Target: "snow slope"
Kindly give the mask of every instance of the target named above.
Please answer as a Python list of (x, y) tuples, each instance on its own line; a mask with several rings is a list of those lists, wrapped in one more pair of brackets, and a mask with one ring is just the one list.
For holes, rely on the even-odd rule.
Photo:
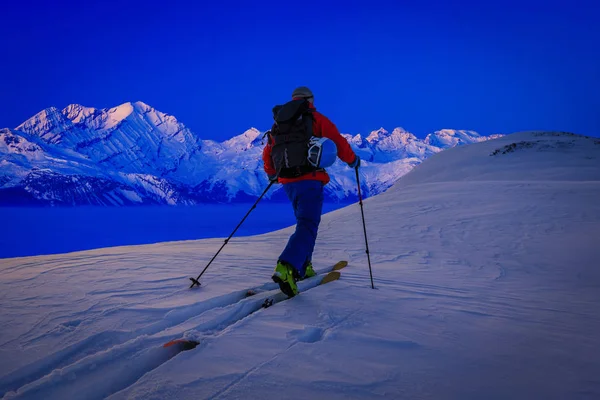
[[(231, 240), (202, 279), (203, 287), (189, 291), (187, 277), (196, 275), (221, 245), (221, 239), (104, 249), (60, 255), (0, 260), (0, 396), (21, 399), (175, 399), (260, 398), (264, 399), (479, 398), (591, 399), (600, 397), (600, 271), (598, 267), (600, 223), (600, 140), (560, 133), (525, 132), (436, 154), (403, 177), (389, 190), (364, 202), (376, 291), (370, 288), (359, 208), (357, 204), (324, 215), (314, 258), (318, 269), (343, 258), (351, 262), (337, 282), (306, 290), (295, 298), (262, 310), (263, 298), (277, 296), (269, 279), (273, 264), (292, 228), (257, 236)], [(179, 336), (200, 341), (195, 349), (179, 353), (160, 345)], [(264, 291), (245, 299), (245, 289), (256, 285)]]
[[(96, 109), (73, 104), (61, 110), (51, 107), (40, 112), (13, 130), (0, 129), (0, 205), (21, 205), (25, 203), (60, 205), (196, 204), (206, 202), (246, 201), (261, 194), (268, 183), (263, 168), (261, 156), (265, 142), (263, 133), (254, 128), (221, 143), (202, 139), (173, 116), (161, 112), (142, 102), (127, 103), (108, 109)], [(446, 148), (491, 139), (470, 131), (442, 130), (429, 135), (423, 141), (399, 127), (390, 133), (382, 128), (370, 133), (365, 140), (361, 135), (346, 136), (365, 160), (365, 178), (363, 190), (367, 196), (383, 192), (405, 173), (427, 157)], [(327, 187), (326, 198), (338, 201), (355, 198), (357, 190), (352, 171), (341, 161), (328, 169), (333, 173), (335, 182)], [(274, 188), (265, 197), (271, 198), (281, 188)]]

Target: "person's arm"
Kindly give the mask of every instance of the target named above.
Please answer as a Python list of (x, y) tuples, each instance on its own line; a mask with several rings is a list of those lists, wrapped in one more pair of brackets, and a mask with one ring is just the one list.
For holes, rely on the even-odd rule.
[(262, 158), (264, 165), (264, 169), (270, 180), (274, 180), (277, 176), (277, 172), (273, 164), (271, 156), (272, 146), (271, 142), (271, 138), (269, 136), (267, 145), (263, 149)]
[(314, 115), (317, 128), (320, 132), (322, 137), (328, 138), (334, 142), (337, 148), (337, 154), (340, 159), (350, 165), (358, 159), (347, 140), (342, 136), (336, 126), (326, 117), (319, 113), (315, 112)]

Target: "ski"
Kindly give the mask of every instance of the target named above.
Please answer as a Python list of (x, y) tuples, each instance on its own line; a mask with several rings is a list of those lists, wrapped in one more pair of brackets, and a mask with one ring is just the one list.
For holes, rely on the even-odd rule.
[[(269, 290), (277, 288), (277, 284), (273, 283), (268, 283), (257, 287), (246, 290), (246, 297), (254, 296), (259, 293), (264, 292), (266, 287), (269, 288), (265, 290)], [(321, 276), (322, 274), (326, 274), (333, 271), (338, 271), (342, 269), (348, 265), (347, 261), (342, 260), (337, 262), (337, 263), (330, 267), (319, 270), (316, 276)]]
[[(341, 267), (336, 270), (333, 270), (322, 277), (319, 283), (314, 286), (305, 289), (299, 292), (297, 296), (305, 291), (313, 288), (336, 280), (340, 278), (341, 274), (338, 270), (344, 267)], [(269, 299), (267, 298), (263, 304), (263, 308), (267, 308), (271, 306), (276, 303), (274, 299)], [(289, 299), (293, 297), (286, 297), (288, 298), (276, 301), (279, 302)], [(318, 275), (312, 278), (314, 279), (320, 275)]]

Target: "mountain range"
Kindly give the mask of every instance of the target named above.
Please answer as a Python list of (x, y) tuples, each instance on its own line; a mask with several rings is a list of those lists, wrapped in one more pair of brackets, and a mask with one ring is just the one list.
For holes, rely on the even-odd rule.
[[(254, 200), (269, 183), (262, 167), (261, 153), (266, 141), (264, 133), (254, 128), (223, 142), (202, 139), (173, 116), (161, 112), (142, 102), (134, 102), (107, 109), (92, 108), (73, 104), (61, 110), (53, 107), (45, 109), (13, 129), (0, 129), (0, 205), (126, 205), (149, 204), (187, 205), (209, 202), (236, 202)], [(366, 197), (385, 191), (396, 181), (429, 156), (451, 147), (494, 139), (503, 135), (482, 136), (473, 131), (444, 129), (429, 134), (422, 140), (401, 128), (396, 128), (390, 132), (382, 128), (364, 136), (343, 134), (363, 161), (361, 169), (361, 186)], [(327, 200), (341, 202), (355, 200), (357, 190), (354, 172), (339, 160), (330, 168), (331, 182), (325, 188)], [(276, 200), (284, 197), (279, 186), (267, 193), (267, 199)]]

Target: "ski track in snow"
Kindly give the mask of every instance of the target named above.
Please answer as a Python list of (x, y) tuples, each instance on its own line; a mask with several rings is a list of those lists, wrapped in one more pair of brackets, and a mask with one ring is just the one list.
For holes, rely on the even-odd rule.
[[(164, 314), (163, 320), (134, 332), (118, 331), (106, 331), (95, 334), (45, 358), (12, 373), (0, 381), (0, 391), (4, 393), (22, 386), (26, 398), (46, 397), (63, 398), (71, 396), (88, 387), (94, 387), (94, 394), (86, 395), (86, 398), (103, 398), (132, 384), (141, 376), (172, 358), (181, 351), (177, 346), (166, 349), (161, 345), (185, 334), (186, 338), (200, 341), (200, 348), (212, 336), (217, 336), (239, 321), (262, 309), (262, 305), (267, 298), (273, 301), (273, 305), (287, 298), (278, 289), (277, 283), (269, 282), (250, 288), (256, 294), (248, 298), (246, 289), (227, 294), (191, 305), (174, 309), (152, 309), (153, 314)], [(319, 276), (300, 283), (299, 288), (304, 291), (313, 288), (329, 269), (318, 270)], [(30, 345), (53, 333), (49, 332), (26, 341), (24, 345)], [(62, 322), (60, 326), (79, 325), (81, 320)], [(66, 389), (56, 383), (62, 380), (73, 381)], [(90, 292), (96, 294), (107, 294), (109, 298), (113, 295), (112, 290)], [(104, 310), (104, 314), (123, 311), (123, 309)], [(122, 364), (122, 359), (127, 359), (126, 368)], [(128, 307), (134, 306), (141, 303), (131, 303)], [(166, 298), (170, 295), (164, 295), (159, 298)]]

